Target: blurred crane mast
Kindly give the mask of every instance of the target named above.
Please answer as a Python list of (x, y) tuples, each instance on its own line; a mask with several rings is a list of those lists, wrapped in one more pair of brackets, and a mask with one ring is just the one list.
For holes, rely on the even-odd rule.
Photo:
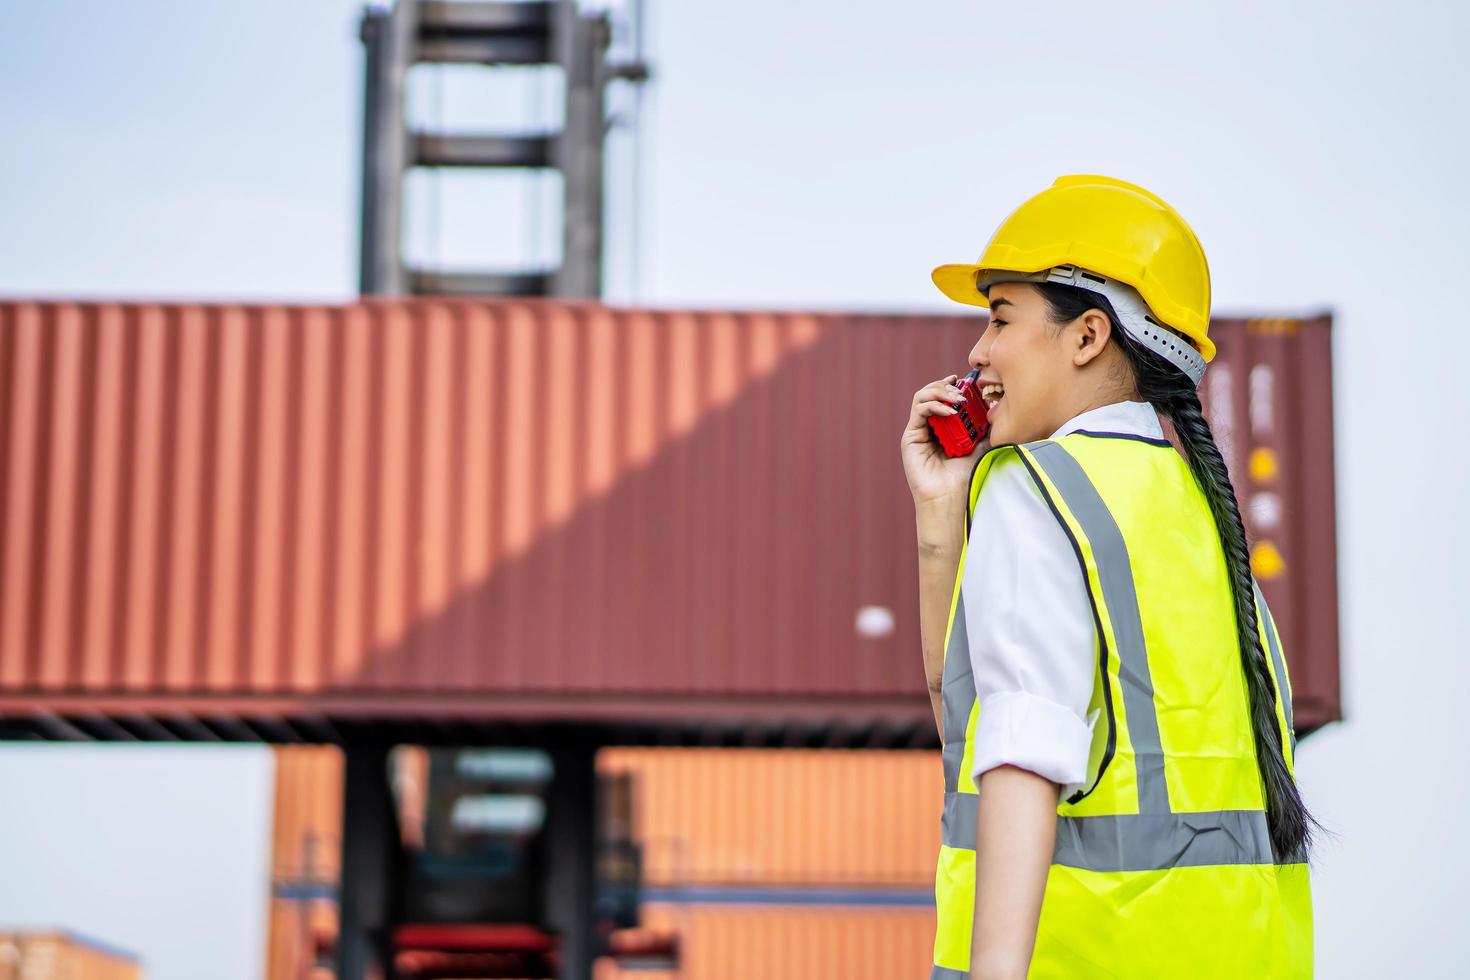
[[(608, 82), (621, 78), (638, 84), (649, 76), (641, 58), (616, 65), (607, 59), (612, 32), (608, 11), (583, 9), (572, 0), (398, 0), (390, 7), (368, 7), (360, 24), (365, 53), (360, 259), (360, 292), (364, 295), (525, 295), (592, 299), (602, 295), (604, 140), (609, 127), (605, 96)], [(462, 274), (407, 266), (403, 254), (403, 186), (411, 168), (452, 168), (491, 170), (509, 168), (557, 170), (563, 177), (562, 254), (560, 266), (526, 271), (486, 270)], [(558, 65), (564, 73), (564, 124), (559, 132), (434, 133), (411, 127), (405, 109), (406, 80), (411, 67), (421, 63), (496, 66)]]

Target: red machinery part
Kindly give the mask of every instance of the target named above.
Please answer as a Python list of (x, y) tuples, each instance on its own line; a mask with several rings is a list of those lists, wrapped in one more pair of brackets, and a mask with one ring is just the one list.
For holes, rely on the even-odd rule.
[(478, 924), (424, 923), (403, 925), (394, 930), (394, 948), (396, 952), (441, 951), (499, 953), (543, 953), (555, 948), (555, 939), (551, 935), (530, 925), (516, 924)]

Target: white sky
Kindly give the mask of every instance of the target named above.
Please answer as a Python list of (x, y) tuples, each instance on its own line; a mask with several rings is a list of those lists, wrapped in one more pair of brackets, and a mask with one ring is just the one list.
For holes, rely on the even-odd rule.
[[(1460, 825), (1470, 805), (1458, 718), (1469, 679), (1464, 455), (1456, 435), (1467, 407), (1454, 347), (1470, 252), (1463, 167), (1470, 147), (1463, 106), (1470, 7), (1448, 2), (1010, 4), (825, 2), (655, 3), (652, 51), (658, 78), (646, 94), (640, 276), (633, 282), (627, 138), (611, 144), (608, 295), (660, 304), (948, 310), (927, 279), (933, 264), (973, 258), (1003, 214), (1062, 172), (1102, 172), (1142, 183), (1177, 205), (1200, 235), (1211, 258), (1217, 313), (1335, 312), (1341, 615), (1347, 721), (1304, 742), (1298, 769), (1309, 803), (1338, 836), (1320, 850), (1314, 882), (1321, 977), (1470, 975), (1462, 890), (1470, 849)], [(355, 291), (359, 92), (356, 4), (346, 0), (197, 4), (58, 0), (0, 7), (0, 294), (273, 300), (347, 298)], [(262, 750), (149, 749), (0, 747), (0, 922), (58, 921), (144, 953), (152, 980), (192, 980), (213, 950), (220, 980), (258, 976), (265, 895), (269, 768)], [(554, 256), (554, 184), (533, 200), (513, 178), (459, 178), (412, 184), (409, 254), (461, 266)], [(413, 82), (420, 118), (484, 127), (540, 120), (555, 100), (541, 84), (462, 71)], [(147, 780), (167, 789), (167, 816), (127, 796)]]

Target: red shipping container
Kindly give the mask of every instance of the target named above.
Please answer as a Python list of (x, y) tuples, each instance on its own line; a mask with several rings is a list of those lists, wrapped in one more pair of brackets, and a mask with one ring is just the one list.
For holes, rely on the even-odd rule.
[[(618, 310), (591, 303), (411, 300), (316, 307), (0, 302), (0, 732), (12, 737), (333, 740), (338, 724), (539, 724), (570, 720), (619, 726), (613, 741), (933, 747), (938, 740), (920, 667), (911, 509), (895, 446), (914, 389), (961, 366), (981, 324), (975, 317)], [(1214, 322), (1221, 350), (1204, 387), (1232, 449), (1267, 595), (1278, 612), (1296, 684), (1299, 726), (1310, 729), (1338, 716), (1328, 323), (1322, 319)]]

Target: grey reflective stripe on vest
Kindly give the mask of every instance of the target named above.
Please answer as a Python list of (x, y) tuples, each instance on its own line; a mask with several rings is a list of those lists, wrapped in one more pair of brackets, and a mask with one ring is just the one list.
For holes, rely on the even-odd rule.
[(942, 762), (944, 769), (945, 792), (949, 793), (958, 791), (959, 781), (959, 773), (962, 762), (966, 744), (965, 739), (962, 735), (959, 739), (945, 742), (942, 752)]
[(1058, 818), (1053, 864), (1101, 872), (1149, 871), (1192, 866), (1221, 865), (1269, 865), (1274, 863), (1265, 812), (1257, 810), (1235, 810), (1192, 813), (1106, 815)]
[(1277, 692), (1282, 704), (1288, 733), (1293, 751), (1296, 746), (1292, 699), (1285, 664), (1278, 637), (1263, 594), (1257, 581), (1252, 576), (1252, 581), (1258, 612), (1265, 633), (1275, 675)]
[(942, 757), (946, 793), (955, 792), (960, 784), (960, 769), (965, 748), (968, 719), (976, 698), (976, 694), (970, 658), (962, 589), (957, 592), (956, 604), (942, 671), (941, 696), (944, 743)]
[(974, 850), (977, 839), (976, 832), (979, 796), (973, 793), (945, 792), (941, 831), (941, 843), (947, 846), (964, 848)]
[(957, 970), (940, 966), (936, 964), (931, 967), (930, 980), (969, 980), (970, 974), (968, 970)]
[[(1167, 814), (1134, 814), (1058, 817), (1052, 864), (1100, 872), (1151, 871), (1181, 866), (1274, 864), (1265, 812), (1253, 810)], [(945, 797), (942, 844), (971, 849), (975, 848), (979, 795), (967, 793), (947, 793)]]
[(1098, 578), (1113, 629), (1129, 733), (1135, 761), (1139, 812), (1165, 814), (1170, 811), (1154, 694), (1132, 570), (1127, 548), (1118, 525), (1080, 464), (1063, 447), (1054, 442), (1038, 442), (1026, 446), (1061, 495), (1089, 541), (1097, 567)]

